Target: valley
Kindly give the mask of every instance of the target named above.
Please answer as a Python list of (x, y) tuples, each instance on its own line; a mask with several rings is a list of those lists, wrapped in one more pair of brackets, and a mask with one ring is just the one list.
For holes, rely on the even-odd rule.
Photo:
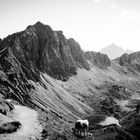
[[(118, 119), (122, 127), (114, 126), (106, 126), (107, 130), (107, 134), (103, 127), (95, 129), (92, 125), (89, 130), (93, 135), (90, 137), (82, 138), (86, 140), (94, 140), (92, 139), (101, 140), (124, 140), (129, 138), (130, 140), (139, 139), (139, 112), (136, 111), (136, 108), (139, 103), (140, 97), (140, 52), (136, 52), (129, 54), (125, 54), (113, 60), (110, 60), (107, 55), (97, 52), (84, 52), (81, 48), (78, 42), (71, 38), (69, 40), (64, 36), (62, 31), (54, 31), (49, 25), (45, 25), (38, 21), (36, 24), (28, 26), (25, 30), (8, 36), (0, 41), (0, 50), (5, 50), (0, 52), (0, 90), (1, 88), (0, 96), (1, 102), (0, 111), (2, 116), (0, 122), (0, 126), (4, 127), (4, 131), (0, 135), (0, 139), (4, 140), (9, 139), (19, 139), (30, 140), (28, 139), (41, 140), (78, 140), (79, 138), (73, 134), (72, 128), (74, 128), (75, 122), (76, 120), (99, 114), (103, 116), (113, 116)], [(22, 124), (20, 127), (15, 125), (5, 129), (5, 124), (13, 121), (17, 121)], [(13, 101), (8, 103), (7, 99), (11, 99)], [(135, 127), (135, 132), (131, 129)], [(2, 134), (4, 133), (11, 133), (9, 134)]]

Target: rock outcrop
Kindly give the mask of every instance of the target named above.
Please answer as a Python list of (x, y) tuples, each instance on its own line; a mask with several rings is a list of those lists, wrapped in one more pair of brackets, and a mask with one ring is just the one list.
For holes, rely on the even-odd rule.
[[(21, 65), (20, 65), (27, 78), (32, 80), (35, 81), (39, 81), (39, 72), (45, 72), (52, 76), (54, 78), (59, 79), (64, 81), (68, 79), (69, 76), (74, 75), (76, 74), (77, 66), (77, 61), (78, 63), (78, 67), (79, 65), (88, 70), (89, 68), (88, 64), (84, 58), (84, 54), (80, 47), (78, 43), (74, 42), (74, 44), (69, 43), (72, 41), (66, 39), (62, 31), (53, 31), (50, 26), (38, 22), (34, 25), (30, 26), (28, 26), (26, 30), (9, 36), (2, 41), (2, 49), (8, 47), (6, 46), (10, 46), (10, 50), (14, 57), (19, 61)], [(77, 50), (76, 52), (80, 51), (80, 55), (78, 59), (74, 53), (73, 53), (72, 49)]]
[(2, 39), (0, 37), (0, 49), (2, 45)]
[(14, 122), (9, 122), (1, 124), (0, 127), (0, 134), (8, 133), (12, 133), (17, 131), (17, 129), (21, 127), (21, 123), (17, 121), (12, 121)]
[(135, 52), (128, 55), (129, 54), (123, 54), (119, 59), (118, 57), (119, 63), (121, 66), (126, 66), (130, 68), (130, 69), (134, 69), (138, 71), (139, 73), (140, 71), (140, 51), (136, 52)]
[(9, 112), (14, 109), (14, 106), (10, 103), (6, 101), (0, 97), (0, 113), (4, 115), (5, 115)]
[(11, 48), (8, 48), (8, 49), (4, 51), (4, 53), (0, 55), (0, 83), (1, 95), (8, 99), (8, 98), (12, 98), (22, 103), (25, 103), (30, 97), (29, 98), (28, 93), (32, 87), (33, 86), (29, 84), (27, 80), (27, 78), (21, 67), (22, 64), (15, 58)]
[(127, 53), (123, 54), (119, 59), (120, 59), (120, 65), (130, 64), (134, 65), (132, 64), (140, 64), (140, 50), (139, 52), (135, 52), (128, 55)]
[(90, 61), (91, 61), (92, 64), (100, 68), (104, 68), (102, 69), (106, 68), (105, 69), (112, 64), (111, 63), (111, 62), (109, 58), (106, 54), (103, 54), (99, 52), (98, 53), (91, 51), (89, 51), (85, 53), (86, 58)]
[(126, 53), (122, 55), (119, 59), (119, 64), (122, 66), (128, 63), (129, 59), (129, 55)]

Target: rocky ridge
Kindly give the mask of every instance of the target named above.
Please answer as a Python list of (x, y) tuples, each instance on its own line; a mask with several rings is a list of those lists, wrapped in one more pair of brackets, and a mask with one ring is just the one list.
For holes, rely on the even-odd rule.
[(89, 52), (84, 53), (81, 48), (79, 44), (73, 39), (66, 39), (62, 31), (53, 31), (50, 26), (44, 24), (38, 21), (35, 25), (29, 26), (28, 25), (27, 29), (21, 32), (13, 34), (14, 35), (9, 36), (3, 40), (1, 44), (1, 48), (5, 48), (6, 46), (10, 46), (10, 53), (13, 53), (14, 57), (22, 64), (21, 66), (27, 78), (32, 80), (39, 81), (39, 71), (44, 72), (45, 72), (50, 75), (54, 78), (66, 81), (70, 75), (75, 75), (78, 67), (88, 70), (90, 69), (87, 59), (89, 60), (90, 59), (94, 65), (101, 67), (105, 67), (110, 66), (110, 62), (109, 58), (105, 55), (98, 53), (93, 52), (88, 56)]
[(91, 51), (89, 53), (89, 51), (85, 53), (86, 58), (94, 65), (100, 68), (104, 68), (102, 69), (106, 68), (105, 69), (111, 65), (111, 61), (110, 60), (106, 54), (103, 54), (99, 52), (98, 53)]
[[(40, 119), (45, 123), (43, 134), (45, 138), (50, 137), (55, 137), (62, 139), (76, 139), (72, 134), (71, 129), (73, 126), (76, 119), (90, 115), (94, 113), (98, 110), (98, 113), (105, 114), (99, 106), (102, 98), (107, 98), (110, 96), (114, 99), (121, 99), (122, 95), (124, 99), (130, 97), (125, 90), (127, 87), (131, 94), (132, 92), (130, 86), (135, 86), (135, 91), (139, 90), (140, 85), (138, 77), (139, 73), (136, 75), (126, 67), (128, 73), (124, 74), (122, 67), (126, 65), (129, 62), (127, 56), (123, 60), (123, 65), (110, 60), (107, 55), (101, 53), (91, 52), (84, 52), (76, 41), (72, 38), (68, 39), (65, 37), (62, 31), (54, 31), (51, 27), (40, 22), (38, 22), (34, 25), (28, 26), (25, 30), (11, 35), (0, 41), (0, 80), (1, 98), (8, 99), (12, 99), (17, 101), (21, 104), (27, 105), (33, 108), (37, 108), (41, 112), (40, 114), (45, 117)], [(131, 57), (131, 62), (134, 62), (140, 58), (138, 53), (137, 56), (133, 55)], [(114, 106), (118, 106), (115, 103)]]
[(138, 52), (140, 51), (129, 54), (126, 53), (121, 56), (122, 57), (115, 59), (118, 60), (118, 61), (121, 66), (124, 66), (132, 70), (132, 71), (135, 70), (140, 72), (140, 52)]

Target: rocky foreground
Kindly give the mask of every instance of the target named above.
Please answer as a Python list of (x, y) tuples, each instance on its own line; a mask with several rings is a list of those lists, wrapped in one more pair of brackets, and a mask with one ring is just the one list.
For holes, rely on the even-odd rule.
[[(31, 137), (35, 139), (48, 139), (73, 140), (80, 139), (73, 135), (72, 129), (76, 120), (78, 119), (97, 114), (110, 116), (111, 115), (115, 116), (120, 122), (122, 126), (121, 128), (117, 126), (108, 126), (106, 128), (95, 129), (91, 126), (90, 131), (93, 135), (92, 137), (83, 138), (83, 139), (112, 140), (129, 140), (139, 139), (139, 112), (134, 110), (139, 102), (140, 80), (140, 52), (136, 52), (131, 54), (125, 54), (114, 60), (110, 60), (107, 55), (100, 53), (92, 52), (84, 52), (76, 41), (72, 38), (68, 39), (65, 37), (62, 31), (54, 31), (51, 27), (40, 22), (37, 22), (36, 24), (28, 26), (25, 30), (8, 36), (0, 41), (0, 97), (1, 101), (0, 112), (1, 117), (0, 122), (0, 128), (9, 124), (9, 122), (17, 121), (20, 125), (18, 127), (12, 124), (12, 130), (10, 129), (10, 134), (23, 128), (22, 122), (13, 118), (11, 114), (13, 114), (15, 109), (13, 105), (18, 104), (29, 107), (38, 112), (37, 120), (41, 124), (42, 128), (41, 132), (37, 136), (33, 134)], [(7, 99), (12, 99), (12, 103), (7, 102)], [(1, 133), (9, 133), (7, 130)], [(30, 140), (30, 136), (25, 138)]]

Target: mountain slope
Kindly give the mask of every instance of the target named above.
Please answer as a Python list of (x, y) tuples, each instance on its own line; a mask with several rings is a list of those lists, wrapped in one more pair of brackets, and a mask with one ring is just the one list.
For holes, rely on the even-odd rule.
[[(39, 22), (36, 23), (36, 24), (29, 26), (25, 30), (7, 37), (1, 41), (0, 50), (2, 50), (0, 54), (0, 88), (1, 90), (0, 97), (5, 99), (9, 98), (19, 102), (21, 104), (29, 106), (41, 112), (39, 117), (43, 121), (45, 134), (46, 134), (45, 138), (55, 136), (54, 133), (59, 134), (55, 137), (61, 136), (61, 133), (67, 131), (66, 135), (69, 135), (76, 119), (85, 117), (95, 113), (106, 114), (102, 110), (100, 104), (101, 101), (106, 98), (111, 97), (115, 100), (118, 99), (128, 98), (131, 94), (140, 90), (140, 78), (139, 80), (140, 72), (136, 69), (132, 70), (125, 66), (128, 62), (127, 56), (122, 66), (120, 62), (121, 57), (112, 61), (105, 54), (93, 52), (83, 52), (79, 44), (73, 39), (66, 39), (62, 31), (55, 31), (49, 26)], [(133, 56), (131, 60), (136, 62), (139, 58), (139, 54), (135, 56), (136, 55), (130, 54)]]

